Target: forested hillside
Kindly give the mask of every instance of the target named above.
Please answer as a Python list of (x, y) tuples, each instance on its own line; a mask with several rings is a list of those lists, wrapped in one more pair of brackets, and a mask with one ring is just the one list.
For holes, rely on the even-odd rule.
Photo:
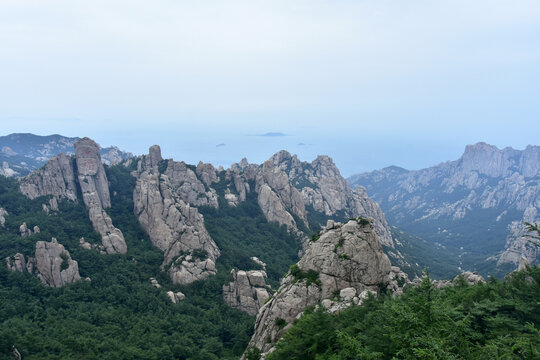
[[(78, 262), (82, 279), (89, 277), (91, 281), (82, 280), (59, 289), (46, 287), (36, 278), (26, 273), (8, 272), (4, 266), (0, 266), (0, 359), (11, 359), (12, 345), (27, 359), (237, 359), (243, 352), (252, 333), (254, 318), (228, 306), (222, 301), (221, 286), (230, 280), (229, 270), (233, 267), (258, 266), (249, 259), (250, 250), (261, 248), (268, 257), (270, 279), (275, 285), (290, 263), (295, 261), (300, 244), (296, 238), (275, 224), (269, 224), (251, 200), (232, 210), (225, 202), (219, 210), (205, 210), (208, 229), (224, 253), (217, 264), (219, 274), (187, 286), (173, 285), (168, 277), (161, 272), (160, 266), (163, 261), (163, 253), (153, 246), (133, 215), (133, 191), (135, 180), (124, 166), (114, 166), (106, 169), (113, 201), (109, 213), (115, 225), (121, 228), (128, 245), (128, 253), (124, 255), (100, 255), (97, 251), (83, 250), (78, 241), (83, 236), (87, 242), (99, 244), (100, 236), (93, 230), (84, 204), (65, 201), (60, 202), (60, 211), (47, 215), (41, 208), (44, 199), (29, 200), (19, 192), (17, 181), (0, 176), (0, 203), (7, 211), (5, 228), (0, 228), (0, 255), (2, 259), (17, 252), (32, 256), (36, 241), (57, 238)], [(20, 237), (17, 230), (24, 221), (31, 227), (38, 225), (41, 231), (28, 237)], [(166, 294), (166, 290), (182, 291), (187, 298), (183, 301), (173, 305)], [(155, 277), (164, 288), (158, 289), (151, 286), (149, 277)]]
[(353, 307), (334, 316), (329, 314), (321, 308), (308, 310), (285, 334), (268, 360), (291, 360), (330, 359), (334, 360), (379, 359), (540, 359), (540, 267), (535, 267), (512, 275), (502, 282), (493, 278), (487, 283), (470, 286), (463, 280), (456, 285), (437, 290), (427, 276), (419, 286), (410, 288), (404, 295), (394, 298), (389, 295), (371, 298), (359, 307)]

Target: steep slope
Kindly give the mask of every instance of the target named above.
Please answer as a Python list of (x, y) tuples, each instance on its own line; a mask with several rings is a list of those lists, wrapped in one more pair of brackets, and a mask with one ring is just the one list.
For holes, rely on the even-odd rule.
[[(383, 213), (377, 204), (370, 199), (362, 189), (352, 190), (329, 156), (319, 156), (311, 163), (300, 161), (296, 155), (291, 156), (287, 151), (281, 151), (270, 158), (258, 169), (256, 179), (256, 189), (259, 194), (259, 201), (262, 209), (270, 209), (265, 212), (268, 218), (290, 227), (302, 228), (303, 224), (310, 227), (314, 230), (318, 230), (317, 226), (324, 225), (327, 219), (332, 218), (336, 220), (361, 216), (372, 218), (374, 226), (380, 237), (382, 243), (390, 247), (394, 246), (389, 228)], [(271, 203), (273, 206), (264, 206)]]
[[(404, 283), (408, 280), (406, 275), (400, 272), (398, 268), (392, 267), (388, 258), (383, 252), (379, 238), (369, 221), (361, 218), (343, 224), (330, 221), (317, 240), (310, 243), (305, 254), (296, 265), (292, 266), (289, 272), (282, 280), (280, 287), (269, 301), (262, 307), (257, 315), (254, 333), (247, 350), (255, 348), (264, 353), (270, 352), (274, 344), (292, 324), (294, 320), (307, 308), (323, 301), (323, 306), (334, 307), (344, 309), (353, 303), (358, 304), (371, 292), (376, 294), (384, 289), (399, 291), (398, 278)], [(338, 295), (344, 300), (346, 304), (334, 304), (332, 299)]]
[[(320, 156), (311, 163), (302, 162), (285, 151), (278, 152), (261, 165), (250, 164), (244, 159), (238, 164), (233, 164), (228, 170), (216, 169), (210, 164), (199, 163), (197, 167), (169, 159), (162, 159), (160, 146), (154, 145), (149, 150), (149, 154), (128, 160), (125, 165), (133, 169), (132, 174), (138, 181), (134, 194), (135, 214), (141, 225), (147, 232), (155, 245), (165, 252), (163, 266), (175, 283), (183, 284), (203, 279), (216, 272), (215, 263), (221, 252), (207, 231), (200, 211), (212, 214), (211, 210), (226, 206), (237, 207), (256, 194), (258, 206), (268, 221), (284, 226), (293, 234), (303, 239), (304, 246), (309, 234), (319, 229), (321, 225), (331, 218), (338, 220), (362, 215), (371, 218), (383, 244), (391, 249), (394, 245), (389, 228), (380, 208), (361, 191), (353, 191), (330, 158), (326, 156)], [(264, 254), (250, 254), (250, 256), (264, 257)]]
[[(74, 137), (66, 137), (59, 135), (40, 136), (32, 134), (25, 134), (17, 133), (0, 137), (0, 170), (0, 175), (9, 176), (24, 176), (42, 166), (52, 157), (62, 153), (72, 156), (75, 152), (74, 144), (80, 138)], [(114, 165), (134, 155), (120, 150), (116, 147), (107, 147), (100, 150), (101, 159), (105, 165)]]
[(81, 190), (81, 196), (88, 210), (90, 219), (95, 229), (101, 236), (103, 250), (109, 253), (126, 253), (127, 247), (121, 231), (115, 227), (105, 210), (111, 207), (110, 196), (107, 179), (99, 153), (99, 145), (90, 139), (84, 138), (76, 141), (74, 145), (76, 150), (76, 157), (68, 157), (62, 153), (50, 159), (44, 167), (33, 172), (24, 178), (20, 179), (20, 191), (26, 196), (31, 199), (47, 196), (51, 197), (48, 202), (49, 206), (44, 203), (43, 210), (47, 212), (56, 208), (58, 200), (66, 199), (72, 201), (78, 201), (78, 191)]
[(167, 270), (173, 282), (180, 284), (187, 284), (197, 280), (202, 280), (216, 273), (215, 262), (221, 252), (206, 230), (203, 218), (196, 208), (191, 206), (186, 200), (192, 199), (199, 204), (207, 204), (207, 201), (200, 203), (198, 194), (204, 194), (205, 186), (199, 182), (194, 172), (183, 163), (162, 160), (160, 146), (152, 146), (148, 155), (138, 160), (137, 170), (132, 173), (137, 179), (133, 197), (134, 201), (134, 212), (139, 222), (149, 235), (154, 245), (164, 251), (165, 255), (162, 267)]
[(530, 145), (523, 151), (507, 148), (500, 150), (493, 146), (483, 143), (466, 146), (464, 154), (460, 159), (417, 171), (408, 171), (394, 166), (369, 173), (352, 176), (349, 180), (352, 186), (361, 186), (379, 203), (392, 224), (410, 233), (446, 246), (453, 255), (462, 257), (463, 268), (476, 265), (478, 269), (493, 271), (495, 264), (501, 268), (516, 267), (522, 254), (532, 263), (539, 261), (540, 252), (524, 238), (523, 221), (539, 222), (538, 211), (540, 207), (540, 147)]

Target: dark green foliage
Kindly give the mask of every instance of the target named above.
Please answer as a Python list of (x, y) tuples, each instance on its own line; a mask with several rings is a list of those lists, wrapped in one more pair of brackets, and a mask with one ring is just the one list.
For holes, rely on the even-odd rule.
[(305, 279), (306, 281), (306, 285), (308, 286), (313, 283), (314, 283), (319, 286), (321, 286), (321, 282), (319, 279), (319, 274), (315, 271), (311, 269), (310, 268), (307, 272), (299, 268), (297, 264), (291, 265), (289, 270), (291, 275), (294, 277), (294, 281), (300, 281)]
[[(0, 207), (6, 208), (10, 215), (6, 217), (6, 227), (0, 230), (0, 254), (2, 259), (18, 252), (33, 256), (36, 241), (56, 237), (78, 263), (81, 276), (91, 278), (92, 282), (80, 281), (59, 289), (46, 287), (36, 278), (26, 273), (11, 273), (0, 265), (0, 359), (12, 359), (11, 349), (14, 344), (25, 359), (238, 359), (247, 345), (253, 329), (253, 317), (225, 305), (221, 296), (221, 287), (230, 278), (227, 270), (205, 281), (182, 287), (172, 284), (160, 268), (164, 253), (153, 246), (133, 215), (133, 191), (136, 181), (123, 166), (113, 166), (106, 169), (112, 195), (112, 208), (107, 210), (115, 226), (121, 229), (128, 245), (128, 255), (101, 255), (96, 251), (84, 250), (79, 244), (80, 236), (92, 243), (100, 243), (101, 239), (94, 231), (83, 203), (60, 202), (60, 212), (56, 215), (46, 215), (40, 208), (47, 199), (29, 200), (17, 192), (16, 180), (0, 177)], [(19, 225), (24, 221), (31, 227), (38, 224), (42, 233), (23, 238), (17, 235)], [(166, 295), (166, 290), (182, 291), (187, 298), (178, 304), (172, 304)], [(156, 277), (164, 289), (159, 290), (151, 287), (149, 277)]]
[(65, 270), (69, 268), (69, 258), (67, 254), (68, 253), (63, 252), (60, 256), (62, 259), (62, 261), (60, 269), (61, 271)]
[(320, 238), (320, 234), (318, 233), (317, 233), (313, 235), (312, 236), (310, 240), (311, 242), (315, 242)]
[(360, 216), (356, 219), (355, 219), (360, 225), (365, 226), (369, 225), (371, 223), (370, 220), (367, 219)]
[[(312, 205), (307, 205), (306, 209), (309, 227), (309, 230), (314, 231), (319, 231), (321, 228), (321, 226), (325, 226), (328, 220), (333, 220), (341, 222), (348, 218), (344, 210), (337, 211), (333, 216), (328, 216), (323, 213), (325, 212), (316, 212)], [(300, 225), (303, 223), (295, 218), (296, 223), (299, 225), (300, 230), (305, 231), (308, 233), (307, 229), (303, 229)]]
[[(431, 276), (437, 279), (445, 279), (452, 278), (461, 272), (458, 268), (460, 259), (458, 255), (452, 256), (448, 256), (448, 250), (431, 242), (409, 234), (392, 226), (392, 237), (401, 245), (397, 245), (397, 248), (404, 256), (405, 263), (397, 259), (390, 257), (394, 265), (399, 266), (411, 279), (422, 274), (422, 269), (429, 268)], [(395, 251), (395, 249), (384, 247), (385, 252), (390, 252)]]
[(203, 261), (207, 259), (208, 257), (208, 253), (206, 250), (202, 249), (194, 249), (192, 252), (192, 254), (193, 258)]
[(246, 354), (246, 360), (260, 360), (261, 353), (259, 349), (255, 347), (253, 347), (249, 349)]
[(378, 299), (371, 297), (361, 307), (353, 307), (333, 316), (322, 310), (312, 312), (306, 311), (303, 317), (295, 321), (293, 327), (286, 332), (273, 353), (266, 358), (270, 360), (355, 359), (540, 359), (540, 267), (536, 267), (513, 275), (503, 282), (493, 278), (486, 284), (470, 286), (463, 281), (455, 286), (436, 290), (427, 276), (418, 287), (409, 288), (404, 295), (394, 298), (385, 294)]
[(287, 322), (283, 319), (278, 317), (278, 318), (275, 319), (274, 323), (279, 329), (283, 329), (287, 324)]
[(295, 263), (298, 259), (297, 255), (300, 248), (300, 241), (292, 234), (288, 232), (284, 226), (280, 227), (276, 224), (268, 222), (261, 211), (257, 201), (257, 195), (254, 191), (247, 194), (247, 200), (232, 208), (220, 195), (219, 202), (219, 210), (212, 207), (199, 207), (200, 212), (204, 215), (206, 228), (221, 250), (221, 255), (218, 259), (217, 263), (219, 271), (229, 272), (232, 267), (244, 270), (261, 268), (250, 258), (255, 256), (267, 264), (268, 283), (277, 288), (281, 277), (287, 270), (291, 263)]
[(158, 172), (161, 174), (165, 173), (168, 167), (168, 160), (160, 160), (158, 164)]

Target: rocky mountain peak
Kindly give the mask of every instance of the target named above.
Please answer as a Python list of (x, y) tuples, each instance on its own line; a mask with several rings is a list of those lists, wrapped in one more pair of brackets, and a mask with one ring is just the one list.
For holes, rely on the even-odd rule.
[[(259, 310), (255, 326), (255, 332), (247, 348), (256, 347), (264, 353), (271, 351), (273, 345), (291, 325), (294, 320), (308, 307), (324, 302), (331, 307), (343, 309), (354, 304), (359, 304), (367, 292), (377, 293), (384, 287), (392, 291), (401, 293), (398, 283), (408, 283), (408, 277), (396, 267), (392, 267), (388, 258), (383, 252), (380, 239), (369, 221), (360, 218), (343, 224), (338, 222), (329, 221), (326, 228), (321, 231), (318, 239), (310, 243), (300, 261), (291, 267), (290, 271), (282, 280), (281, 285), (272, 298)], [(343, 299), (336, 299), (336, 294), (343, 294)]]
[(284, 163), (288, 163), (292, 160), (292, 156), (289, 152), (285, 150), (281, 150), (270, 157), (269, 161), (275, 166), (279, 166)]
[[(61, 153), (57, 156), (50, 159), (44, 167), (33, 172), (20, 180), (20, 190), (23, 194), (32, 199), (42, 196), (51, 195), (55, 198), (55, 202), (50, 203), (50, 209), (57, 209), (56, 200), (65, 199), (72, 201), (77, 201), (77, 183), (81, 189), (83, 201), (89, 212), (89, 216), (95, 230), (101, 235), (103, 244), (107, 253), (127, 253), (127, 247), (122, 232), (113, 225), (111, 219), (104, 209), (111, 208), (111, 203), (108, 182), (101, 158), (99, 144), (88, 138), (83, 138), (75, 141), (73, 145), (75, 149), (75, 157), (69, 157)], [(49, 209), (45, 203), (43, 209)]]
[(161, 149), (159, 145), (154, 145), (149, 148), (149, 153), (150, 165), (151, 167), (158, 166), (158, 165), (162, 160)]
[(462, 171), (466, 172), (477, 171), (478, 173), (493, 177), (507, 176), (515, 164), (514, 157), (519, 156), (520, 152), (511, 148), (507, 148), (500, 150), (495, 146), (487, 144), (483, 142), (472, 145), (467, 145), (464, 153), (460, 159), (459, 164)]
[[(195, 172), (183, 162), (176, 162), (168, 159), (165, 168), (160, 167), (161, 158), (159, 146), (152, 146), (149, 150), (149, 155), (139, 159), (137, 169), (132, 174), (137, 180), (133, 196), (134, 202), (134, 212), (139, 222), (148, 234), (153, 244), (163, 251), (165, 256), (161, 267), (168, 272), (172, 282), (180, 284), (188, 284), (196, 280), (202, 280), (216, 273), (215, 261), (220, 255), (219, 249), (208, 233), (204, 225), (204, 219), (195, 206), (204, 205), (218, 206), (216, 191), (207, 190), (205, 183), (211, 184), (216, 178), (215, 169), (200, 163)], [(196, 172), (199, 173), (204, 183), (197, 177)]]
[[(532, 262), (540, 260), (536, 251), (529, 246), (523, 236), (526, 232), (523, 223), (527, 217), (532, 222), (540, 221), (539, 217), (531, 218), (530, 207), (540, 211), (538, 200), (540, 194), (540, 185), (537, 180), (540, 173), (540, 147), (530, 145), (521, 151), (507, 147), (501, 150), (495, 146), (481, 142), (467, 146), (462, 156), (458, 159), (427, 168), (413, 171), (386, 169), (356, 175), (350, 178), (351, 186), (364, 186), (370, 196), (379, 202), (394, 225), (413, 235), (432, 237), (434, 242), (457, 248), (452, 250), (469, 254), (492, 245), (482, 243), (482, 234), (470, 235), (479, 229), (483, 230), (486, 237), (501, 244), (498, 250), (492, 249), (487, 261), (496, 260), (492, 264), (518, 263), (522, 254)], [(508, 237), (504, 246), (505, 233)], [(475, 225), (463, 227), (468, 223)]]

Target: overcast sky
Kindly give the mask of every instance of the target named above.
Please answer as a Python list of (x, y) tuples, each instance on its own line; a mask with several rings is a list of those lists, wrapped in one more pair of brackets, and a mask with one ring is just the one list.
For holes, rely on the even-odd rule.
[(0, 135), (18, 132), (91, 137), (103, 146), (114, 145), (137, 154), (146, 153), (149, 146), (160, 143), (164, 156), (195, 163), (201, 160), (227, 166), (245, 156), (252, 162), (261, 162), (282, 148), (297, 154), (301, 159), (312, 161), (318, 153), (331, 155), (345, 176), (394, 164), (413, 170), (460, 157), (466, 144), (483, 141), (502, 147), (524, 148), (528, 144), (540, 143), (540, 0), (454, 0), (450, 1), (380, 0), (277, 0), (273, 1), (91, 0), (0, 0)]

